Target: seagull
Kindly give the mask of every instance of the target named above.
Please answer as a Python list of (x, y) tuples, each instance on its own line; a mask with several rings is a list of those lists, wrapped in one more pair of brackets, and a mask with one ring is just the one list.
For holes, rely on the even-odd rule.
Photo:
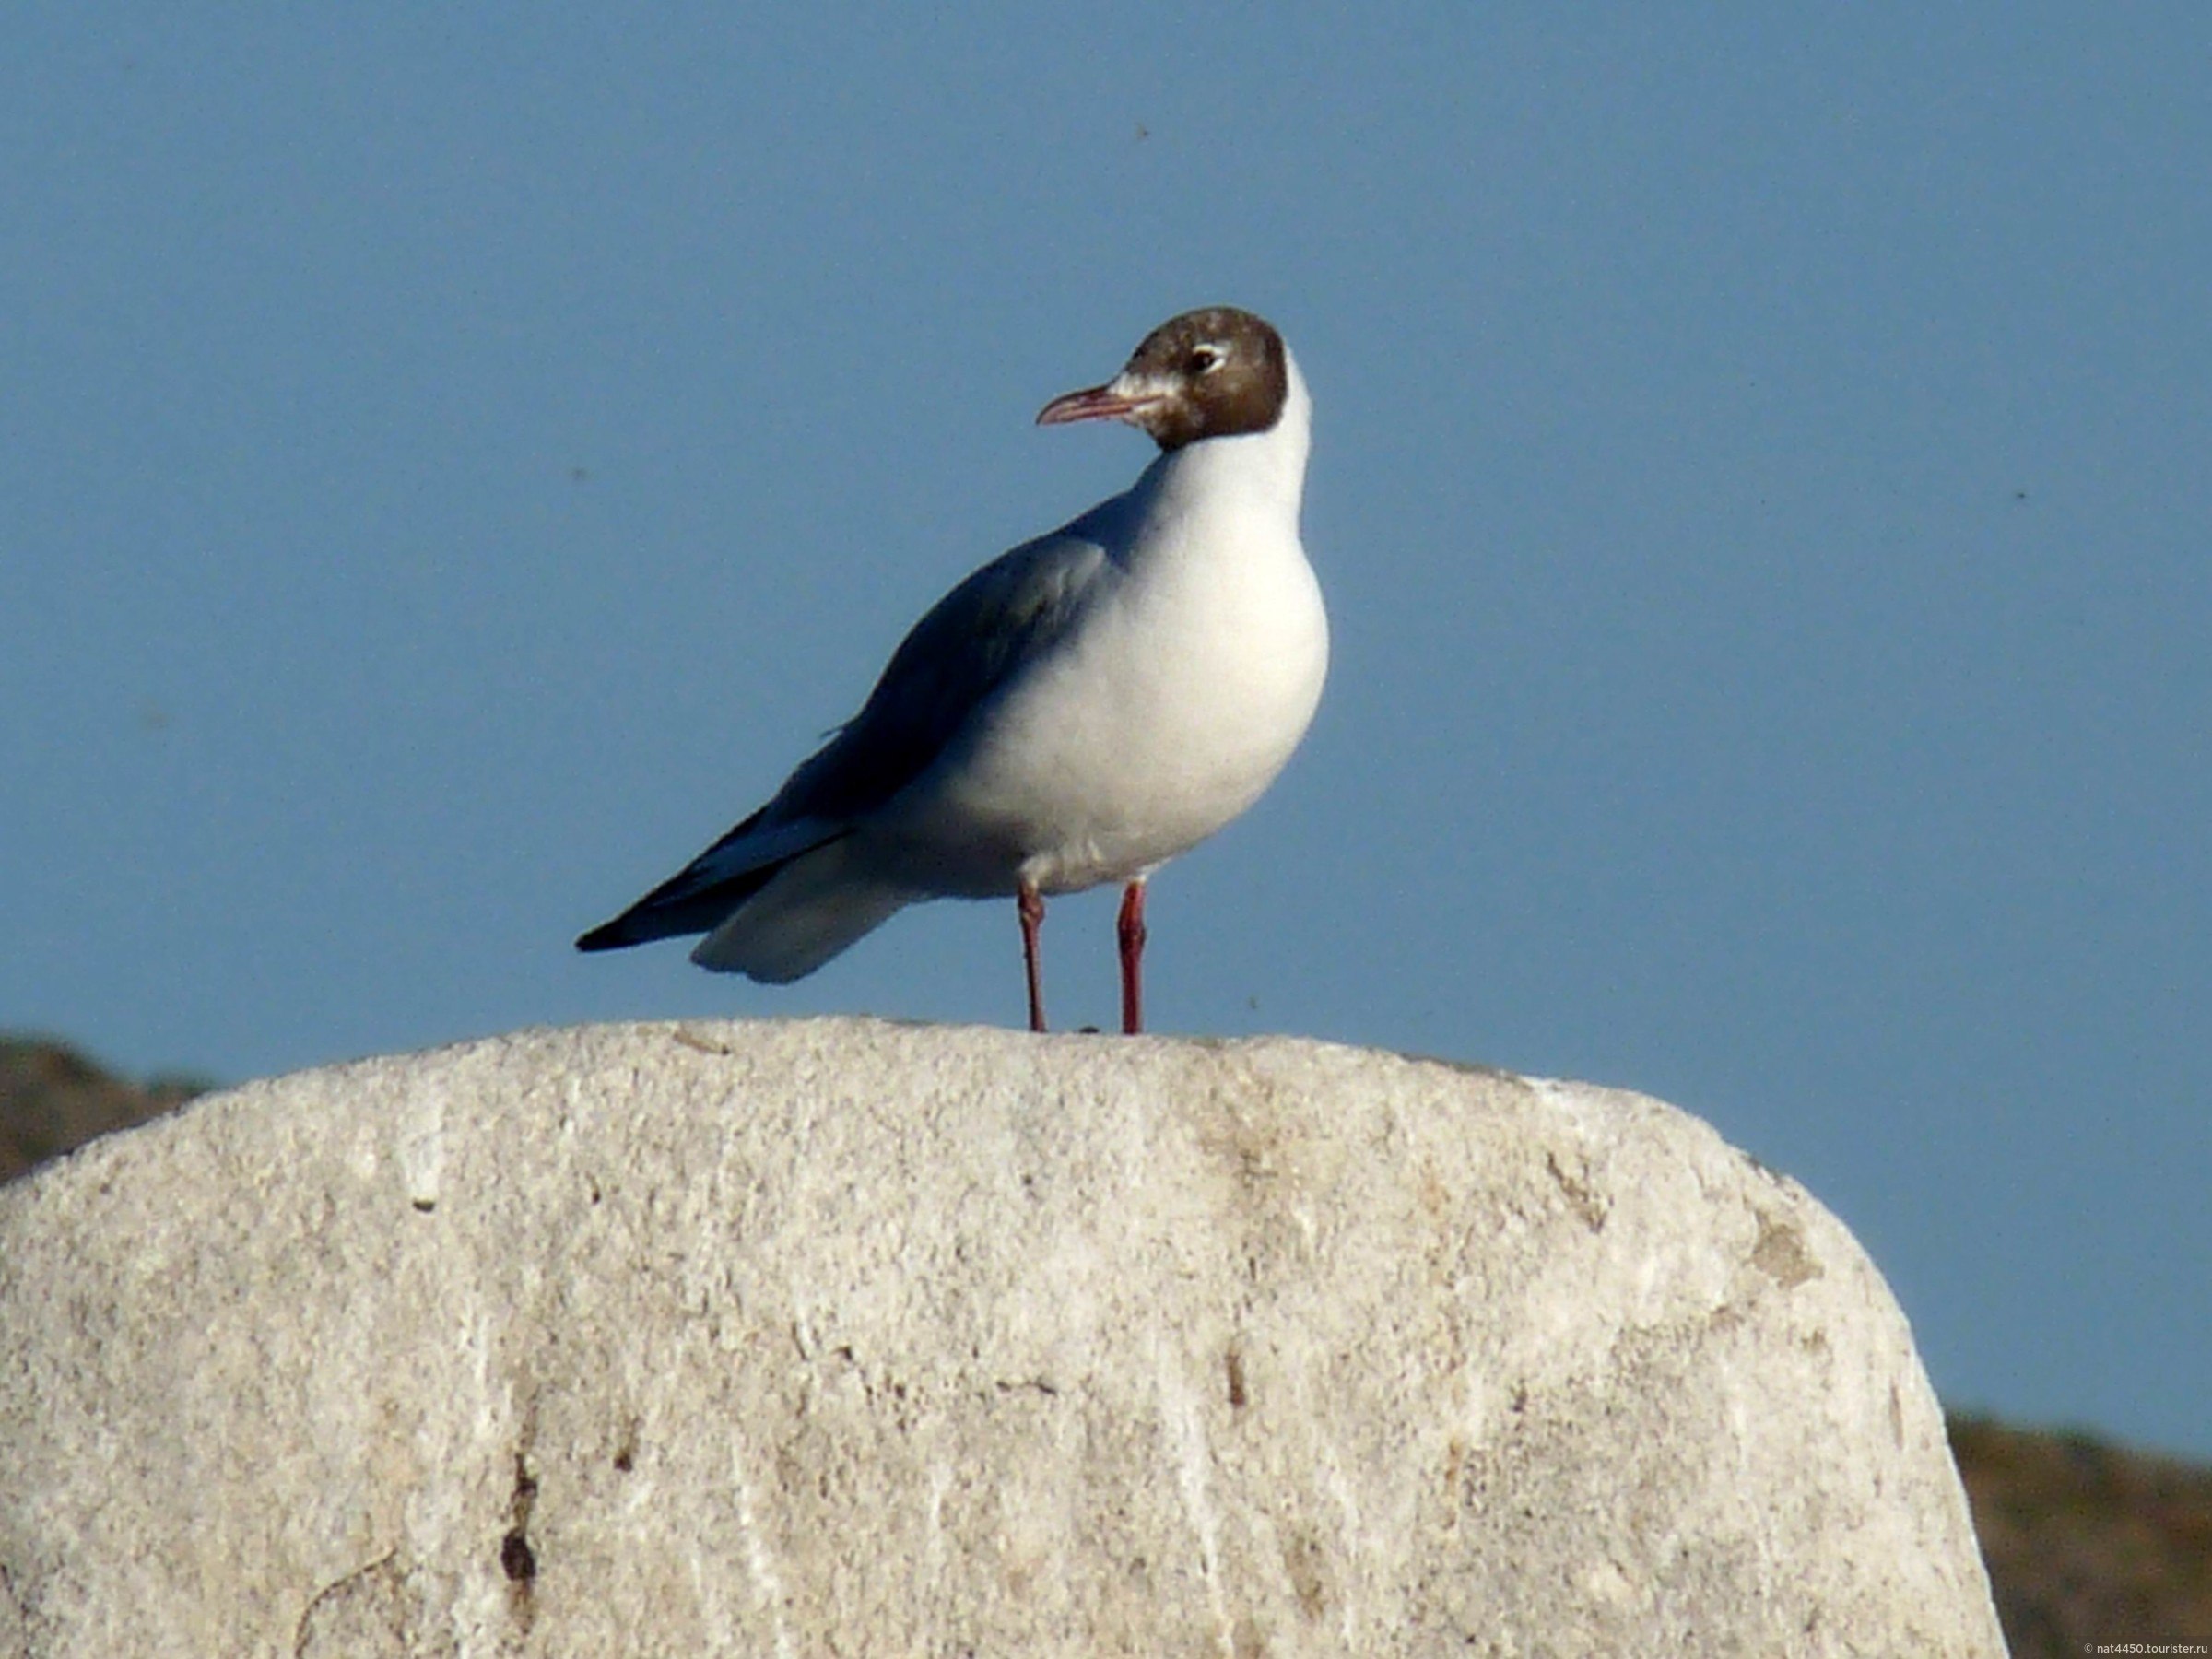
[(1280, 773), (1308, 729), (1325, 679), (1329, 637), (1323, 599), (1298, 531), (1312, 404), (1295, 360), (1274, 326), (1246, 311), (1218, 306), (1180, 314), (1149, 333), (1112, 382), (1054, 398), (1036, 417), (1040, 426), (1114, 419), (1140, 429), (1160, 451), (1129, 489), (975, 571), (925, 614), (901, 642), (859, 712), (794, 771), (773, 797), (666, 882), (575, 943), (587, 953), (700, 933), (694, 963), (781, 984), (811, 973), (910, 903), (938, 897), (1016, 898), (1023, 942), (1030, 1030), (1045, 1030), (1039, 942), (1046, 898), (1118, 881), (1123, 1030), (1141, 1032), (1146, 886), (1152, 874), (1245, 812)]

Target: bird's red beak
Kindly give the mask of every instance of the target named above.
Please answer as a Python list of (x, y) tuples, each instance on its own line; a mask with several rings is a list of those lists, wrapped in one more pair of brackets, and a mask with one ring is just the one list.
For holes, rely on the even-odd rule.
[(1137, 394), (1127, 389), (1121, 379), (1107, 384), (1066, 394), (1049, 402), (1035, 418), (1038, 425), (1065, 424), (1095, 419), (1131, 419), (1159, 400), (1156, 395)]

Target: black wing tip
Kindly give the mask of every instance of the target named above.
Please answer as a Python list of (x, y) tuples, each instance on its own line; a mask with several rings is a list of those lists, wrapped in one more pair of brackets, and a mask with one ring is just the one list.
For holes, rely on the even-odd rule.
[(594, 953), (621, 948), (642, 942), (625, 926), (625, 919), (619, 918), (590, 930), (574, 940), (574, 948), (580, 952)]
[[(692, 863), (611, 920), (584, 933), (573, 942), (575, 950), (585, 953), (605, 952), (677, 936), (711, 933), (790, 862), (816, 849), (809, 847), (774, 863), (727, 878), (700, 880), (700, 865), (759, 825), (767, 810), (764, 806), (727, 833)], [(853, 832), (849, 827), (827, 838), (822, 845)]]

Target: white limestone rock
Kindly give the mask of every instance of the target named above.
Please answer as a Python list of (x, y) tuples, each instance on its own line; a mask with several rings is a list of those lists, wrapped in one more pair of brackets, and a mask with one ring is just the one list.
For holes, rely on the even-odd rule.
[(214, 1096), (0, 1191), (0, 1659), (149, 1655), (873, 1654), (1995, 1654), (2004, 1650), (1938, 1412), (1893, 1299), (1837, 1220), (1691, 1118), (1647, 1098), (1306, 1042), (1054, 1037), (830, 1020), (556, 1030), (301, 1074)]

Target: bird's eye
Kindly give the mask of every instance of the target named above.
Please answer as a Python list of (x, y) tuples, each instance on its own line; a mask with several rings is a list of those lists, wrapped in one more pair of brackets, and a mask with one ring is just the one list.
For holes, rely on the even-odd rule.
[(1201, 345), (1193, 349), (1186, 362), (1186, 371), (1196, 376), (1210, 373), (1220, 367), (1225, 359), (1225, 354), (1219, 347), (1210, 345)]

